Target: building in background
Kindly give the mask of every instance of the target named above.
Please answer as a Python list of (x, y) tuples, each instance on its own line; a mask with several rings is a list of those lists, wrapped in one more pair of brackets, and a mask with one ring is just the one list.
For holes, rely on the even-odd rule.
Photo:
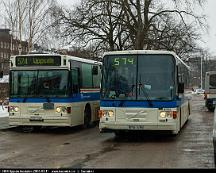
[[(8, 74), (9, 72), (9, 60), (11, 55), (15, 55), (19, 54), (19, 47), (20, 41), (17, 39), (13, 38), (13, 37), (10, 33), (10, 29), (0, 29), (0, 65), (1, 63), (0, 70), (4, 70), (4, 74)], [(21, 54), (26, 54), (28, 51), (28, 42), (24, 41), (21, 41)]]

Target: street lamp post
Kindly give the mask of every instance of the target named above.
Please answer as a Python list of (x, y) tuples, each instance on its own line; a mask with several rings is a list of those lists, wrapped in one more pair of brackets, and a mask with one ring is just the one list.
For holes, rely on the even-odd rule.
[(203, 58), (201, 56), (201, 75), (200, 73), (201, 77), (200, 80), (201, 78), (201, 89), (203, 89), (202, 80), (202, 75), (203, 71), (202, 68), (203, 64), (202, 66), (203, 61), (202, 63), (203, 59), (202, 61)]

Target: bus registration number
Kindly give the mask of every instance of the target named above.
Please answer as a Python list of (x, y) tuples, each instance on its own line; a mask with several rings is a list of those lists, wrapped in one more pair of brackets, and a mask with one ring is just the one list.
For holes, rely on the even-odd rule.
[(39, 116), (31, 116), (30, 119), (30, 121), (43, 121), (43, 118)]
[(129, 125), (129, 129), (132, 130), (144, 130), (144, 126), (142, 125)]

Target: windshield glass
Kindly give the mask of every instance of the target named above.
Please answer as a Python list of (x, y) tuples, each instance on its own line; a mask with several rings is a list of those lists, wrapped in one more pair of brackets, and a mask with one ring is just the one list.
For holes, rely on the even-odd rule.
[(105, 99), (128, 100), (169, 100), (173, 99), (175, 91), (175, 70), (174, 59), (172, 55), (152, 55), (111, 55), (104, 58), (102, 89), (102, 98)]
[(216, 74), (211, 74), (209, 78), (209, 84), (210, 84), (209, 88), (212, 89), (216, 89)]
[(13, 97), (56, 97), (54, 96), (64, 97), (68, 95), (68, 88), (67, 90), (68, 84), (68, 71), (66, 70), (37, 70), (33, 71), (11, 71), (11, 83), (10, 96)]
[(118, 56), (110, 56), (104, 59), (103, 81), (102, 84), (102, 97), (106, 99), (128, 99), (132, 100), (136, 99), (136, 87), (135, 89), (136, 83), (136, 75), (137, 57), (133, 55), (122, 55)]

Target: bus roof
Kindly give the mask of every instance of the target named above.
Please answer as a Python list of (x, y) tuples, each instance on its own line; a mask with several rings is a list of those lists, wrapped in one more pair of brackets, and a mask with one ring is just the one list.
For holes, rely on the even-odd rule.
[(216, 74), (216, 71), (207, 71), (206, 74), (211, 74), (209, 75), (213, 74)]
[(107, 55), (118, 55), (122, 54), (120, 55), (125, 54), (166, 54), (173, 55), (177, 61), (177, 63), (181, 63), (190, 71), (191, 71), (190, 67), (184, 62), (183, 61), (177, 54), (176, 56), (176, 53), (172, 51), (160, 50), (124, 50), (122, 51), (115, 51), (105, 52), (103, 55), (103, 57)]
[(30, 53), (32, 54), (20, 55), (14, 55), (10, 57), (27, 56), (25, 57), (32, 56), (60, 56), (65, 57), (69, 60), (72, 60), (82, 62), (93, 64), (102, 64), (102, 62), (94, 60), (83, 58), (72, 56), (68, 55), (54, 54), (47, 54), (49, 53), (44, 54), (40, 53), (42, 54), (35, 53), (37, 54)]
[(102, 64), (102, 62), (88, 59), (76, 57), (74, 56), (65, 55), (67, 56), (69, 60), (79, 61), (88, 63), (93, 64)]

